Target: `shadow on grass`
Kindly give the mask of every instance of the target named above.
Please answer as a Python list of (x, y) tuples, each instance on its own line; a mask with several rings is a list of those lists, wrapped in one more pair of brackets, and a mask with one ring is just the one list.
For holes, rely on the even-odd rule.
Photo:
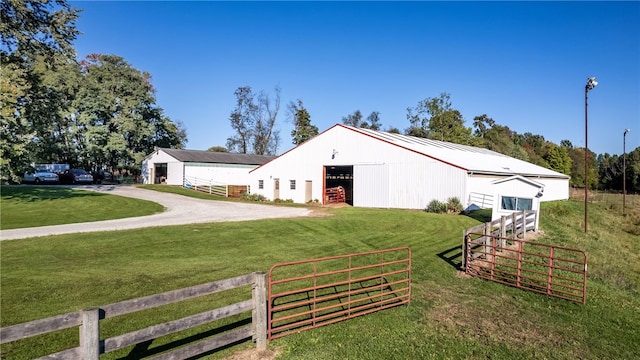
[(443, 260), (447, 263), (452, 266), (457, 270), (461, 269), (462, 263), (462, 251), (461, 246), (453, 247), (436, 254), (439, 258)]
[[(150, 348), (154, 340), (145, 341), (134, 346), (130, 353), (125, 356), (117, 359), (122, 360), (131, 360), (144, 358), (171, 350), (175, 350), (180, 347), (200, 341), (213, 336), (251, 324), (252, 319), (249, 317), (230, 324), (203, 332), (178, 340), (152, 348)], [(250, 338), (247, 338), (221, 347), (201, 354), (193, 358), (199, 358), (206, 355), (210, 355), (244, 342)]]
[(104, 194), (87, 191), (76, 191), (75, 189), (55, 186), (41, 186), (19, 185), (17, 186), (2, 186), (2, 194), (1, 196), (3, 200), (15, 200), (23, 202), (37, 202), (45, 200), (54, 200), (75, 198), (98, 197), (104, 196)]
[(478, 209), (480, 210), (475, 210), (471, 211), (468, 213), (461, 213), (461, 215), (469, 217), (478, 221), (482, 223), (485, 223), (491, 221), (492, 215), (492, 209)]
[[(462, 266), (462, 237), (461, 239), (460, 246), (457, 246), (447, 249), (436, 254), (439, 258), (443, 260), (457, 270), (460, 270)], [(469, 217), (483, 223), (491, 221), (492, 213), (492, 209), (477, 209), (479, 210), (474, 210), (467, 213), (461, 213), (460, 215)]]

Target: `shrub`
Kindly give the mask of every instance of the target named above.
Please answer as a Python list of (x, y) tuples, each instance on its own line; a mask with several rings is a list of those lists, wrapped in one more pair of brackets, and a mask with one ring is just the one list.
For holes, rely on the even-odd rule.
[(262, 202), (266, 201), (266, 197), (260, 194), (251, 194), (244, 192), (241, 197), (244, 200), (258, 202)]
[(446, 204), (435, 199), (430, 202), (425, 210), (428, 212), (435, 213), (443, 213), (447, 211), (447, 204)]
[(463, 209), (462, 203), (460, 201), (457, 197), (450, 197), (447, 202), (447, 211), (450, 213), (454, 213), (459, 214)]

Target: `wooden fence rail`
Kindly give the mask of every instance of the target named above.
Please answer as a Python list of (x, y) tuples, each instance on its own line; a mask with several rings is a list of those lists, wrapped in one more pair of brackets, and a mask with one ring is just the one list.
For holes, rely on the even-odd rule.
[[(171, 359), (192, 357), (253, 336), (259, 350), (266, 349), (267, 320), (266, 311), (266, 274), (261, 271), (237, 277), (111, 304), (99, 307), (6, 327), (0, 328), (0, 344), (6, 343), (73, 327), (79, 326), (80, 346), (45, 356), (39, 359), (83, 359), (90, 360), (99, 359), (99, 355), (164, 336), (245, 312), (252, 311), (252, 324), (166, 353), (160, 354), (156, 359)], [(247, 300), (220, 308), (102, 340), (100, 340), (100, 321), (109, 318), (162, 306), (241, 287), (252, 285), (252, 299)]]
[(219, 182), (209, 179), (205, 179), (194, 177), (183, 177), (183, 187), (185, 188), (223, 197), (241, 198), (244, 193), (248, 193), (250, 189), (249, 185), (235, 185)]
[[(470, 242), (476, 245), (485, 244), (489, 247), (492, 235), (502, 238), (510, 237), (514, 239), (521, 235), (524, 241), (527, 231), (538, 231), (538, 217), (535, 210), (525, 210), (520, 212), (514, 212), (509, 216), (502, 216), (501, 218), (464, 230), (462, 244), (462, 260), (461, 267), (463, 270), (466, 266), (468, 243)], [(471, 235), (480, 233), (483, 235), (475, 237)]]

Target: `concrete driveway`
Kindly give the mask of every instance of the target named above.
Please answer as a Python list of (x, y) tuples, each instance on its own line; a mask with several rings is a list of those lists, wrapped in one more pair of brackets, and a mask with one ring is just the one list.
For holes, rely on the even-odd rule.
[(141, 199), (152, 201), (163, 205), (166, 210), (161, 213), (153, 215), (121, 219), (58, 225), (20, 229), (0, 230), (0, 240), (10, 240), (61, 234), (132, 229), (136, 228), (216, 222), (243, 221), (273, 218), (286, 218), (308, 216), (312, 212), (308, 209), (291, 207), (197, 199), (179, 195), (143, 189), (132, 186), (120, 185), (103, 185), (101, 186), (73, 186), (73, 188)]

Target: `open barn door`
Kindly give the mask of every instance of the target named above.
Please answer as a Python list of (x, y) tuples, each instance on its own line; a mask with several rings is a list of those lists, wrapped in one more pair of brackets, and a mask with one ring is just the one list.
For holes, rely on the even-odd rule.
[[(350, 205), (353, 205), (353, 168), (352, 164), (347, 166), (325, 166), (325, 190), (340, 187), (344, 189), (345, 202)], [(326, 198), (325, 201), (326, 204)]]

